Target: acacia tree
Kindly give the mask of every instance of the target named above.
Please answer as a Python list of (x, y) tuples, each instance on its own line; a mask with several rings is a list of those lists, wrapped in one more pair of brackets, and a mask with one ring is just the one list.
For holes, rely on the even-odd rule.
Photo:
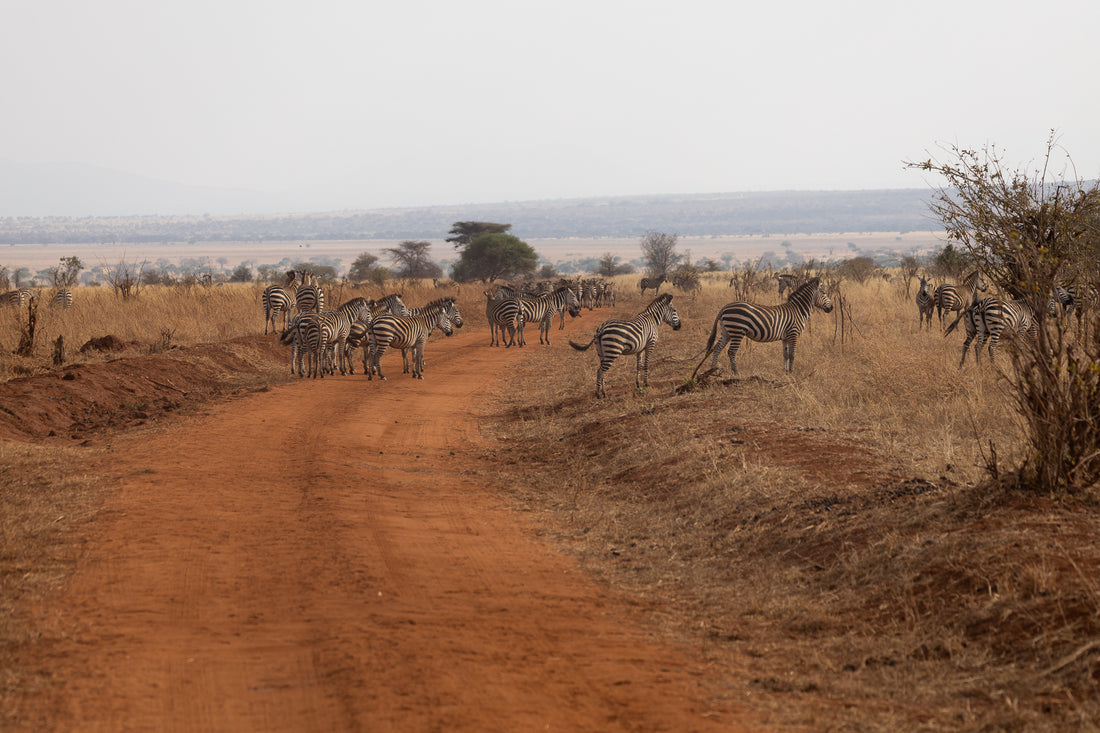
[(908, 167), (941, 175), (947, 182), (933, 198), (929, 208), (943, 221), (949, 240), (959, 243), (1007, 297), (1021, 298), (1029, 304), (1037, 323), (1036, 338), (1015, 341), (1010, 351), (1014, 369), (1006, 375), (1030, 448), (1020, 464), (1002, 476), (991, 441), (985, 467), (994, 478), (1038, 491), (1075, 493), (1100, 483), (1100, 424), (1094, 415), (1100, 400), (1100, 319), (1093, 318), (1072, 338), (1064, 318), (1049, 318), (1047, 308), (1054, 284), (1061, 279), (1094, 274), (1100, 235), (1100, 190), (1096, 181), (1090, 185), (1051, 172), (1056, 145), (1053, 136), (1048, 141), (1045, 158), (1034, 173), (1007, 169), (995, 149), (971, 150), (947, 147), (948, 159), (908, 163)]
[(372, 270), (379, 258), (371, 253), (363, 252), (352, 263), (347, 274), (347, 279), (356, 282), (362, 282), (371, 280)]
[(452, 235), (444, 240), (452, 243), (457, 250), (465, 249), (475, 239), (483, 234), (506, 234), (511, 228), (511, 224), (505, 224), (490, 222), (469, 221), (463, 222), (454, 222), (449, 234)]
[(431, 242), (421, 240), (415, 241), (409, 240), (404, 240), (395, 248), (389, 248), (384, 251), (390, 254), (392, 260), (397, 267), (397, 276), (404, 278), (439, 278), (442, 274), (442, 270), (430, 257)]
[(60, 264), (48, 270), (53, 286), (59, 288), (72, 288), (76, 283), (80, 272), (84, 269), (84, 265), (78, 257), (74, 256), (60, 258)]
[(676, 265), (682, 260), (683, 256), (676, 252), (678, 236), (650, 230), (645, 233), (641, 240), (640, 245), (647, 268), (648, 274), (653, 277), (662, 277), (667, 278)]
[(533, 272), (537, 268), (538, 255), (528, 244), (512, 235), (500, 233), (490, 233), (481, 235), (472, 240), (462, 253), (458, 262), (453, 266), (453, 278), (460, 282), (480, 279), (491, 281), (502, 278), (509, 279)]

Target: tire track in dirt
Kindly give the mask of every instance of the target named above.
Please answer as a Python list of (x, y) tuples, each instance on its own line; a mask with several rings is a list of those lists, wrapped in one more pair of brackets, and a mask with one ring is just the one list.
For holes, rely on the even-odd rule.
[(224, 404), (175, 427), (117, 438), (98, 469), (119, 487), (87, 537), (87, 551), (62, 601), (78, 622), (70, 638), (54, 648), (63, 685), (60, 726), (93, 732), (138, 729), (255, 731), (310, 730), (737, 730), (738, 711), (709, 709), (703, 701), (704, 664), (651, 639), (638, 607), (595, 586), (574, 563), (535, 538), (524, 518), (469, 476), (479, 436), (474, 408), (485, 387), (523, 352), (485, 347), (481, 332), (431, 342), (425, 381), (394, 375), (387, 382), (369, 382), (362, 375), (294, 383)]

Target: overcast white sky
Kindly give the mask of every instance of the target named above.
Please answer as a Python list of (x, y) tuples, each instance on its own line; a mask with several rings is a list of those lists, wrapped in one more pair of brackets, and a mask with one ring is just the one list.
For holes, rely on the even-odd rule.
[(237, 0), (5, 0), (0, 11), (0, 64), (3, 70), (0, 158), (21, 163), (79, 162), (168, 181), (275, 191), (325, 189), (335, 208), (366, 208), (640, 194), (923, 187), (922, 174), (904, 170), (902, 160), (923, 158), (942, 141), (972, 148), (994, 143), (1011, 162), (1025, 164), (1042, 156), (1049, 131), (1055, 129), (1083, 179), (1100, 175), (1100, 60), (1096, 51), (1100, 4), (1094, 0), (885, 2), (868, 0), (746, 2), (558, 0), (241, 1)]

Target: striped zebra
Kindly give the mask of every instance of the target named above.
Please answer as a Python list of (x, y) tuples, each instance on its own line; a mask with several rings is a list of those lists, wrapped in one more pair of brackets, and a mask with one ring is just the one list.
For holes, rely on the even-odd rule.
[(287, 328), (280, 337), (280, 342), (285, 345), (291, 345), (291, 375), (297, 373), (299, 377), (307, 376), (303, 371), (303, 359), (308, 357), (307, 370), (309, 376), (316, 378), (321, 368), (320, 360), (321, 354), (321, 314), (310, 312), (296, 314), (291, 320)]
[(932, 326), (932, 319), (935, 308), (935, 302), (934, 291), (931, 278), (920, 276), (920, 287), (916, 296), (916, 303), (918, 310), (920, 320), (919, 329), (923, 329), (926, 318), (929, 330)]
[(945, 337), (956, 328), (960, 320), (964, 322), (967, 335), (962, 348), (962, 355), (959, 365), (960, 370), (964, 364), (970, 344), (974, 341), (975, 363), (980, 364), (981, 349), (988, 342), (990, 364), (994, 362), (996, 348), (1002, 335), (1007, 331), (1021, 338), (1034, 337), (1037, 331), (1037, 325), (1032, 307), (1022, 299), (1008, 300), (998, 297), (988, 297), (977, 301), (962, 311), (944, 332)]
[(527, 322), (538, 322), (539, 330), (540, 344), (550, 345), (549, 333), (554, 314), (561, 313), (563, 325), (566, 311), (574, 318), (580, 315), (580, 307), (573, 291), (566, 287), (561, 287), (548, 294), (534, 298), (518, 298), (521, 311), (517, 326), (518, 336), (518, 346), (525, 346), (524, 327)]
[(404, 303), (400, 294), (395, 293), (384, 296), (381, 300), (372, 301), (372, 306), (369, 314), (363, 316), (351, 324), (345, 348), (345, 357), (349, 365), (349, 373), (354, 373), (350, 366), (351, 356), (355, 349), (360, 347), (364, 349), (363, 357), (364, 371), (369, 370), (369, 335), (373, 320), (387, 312), (394, 315), (408, 315), (410, 311)]
[(0, 294), (0, 305), (5, 305), (17, 307), (22, 307), (33, 294), (33, 291), (27, 288), (22, 288), (9, 291)]
[(937, 311), (942, 329), (944, 325), (946, 315), (951, 312), (961, 312), (975, 301), (977, 291), (986, 292), (987, 284), (978, 269), (967, 275), (960, 285), (943, 285), (935, 288), (934, 295)]
[[(463, 328), (463, 319), (454, 297), (449, 296), (433, 300), (423, 307), (410, 309), (405, 315), (414, 316), (433, 314), (436, 309), (443, 309), (448, 319), (454, 328)], [(403, 373), (410, 373), (409, 349), (402, 349)], [(421, 367), (427, 363), (422, 360)]]
[(652, 289), (659, 295), (660, 286), (666, 281), (666, 276), (662, 275), (658, 277), (643, 277), (640, 282), (641, 293), (644, 297), (646, 289)]
[(298, 311), (302, 313), (307, 312), (321, 312), (324, 308), (325, 298), (323, 290), (317, 285), (310, 284), (299, 287), (295, 293), (295, 300)]
[(372, 309), (374, 302), (362, 297), (355, 297), (342, 304), (337, 308), (324, 310), (320, 313), (322, 326), (320, 347), (327, 355), (329, 348), (333, 350), (332, 368), (330, 373), (334, 373), (337, 363), (342, 376), (354, 372), (347, 360), (347, 343), (353, 323), (369, 323), (373, 322)]
[(440, 308), (433, 313), (428, 313), (418, 316), (382, 315), (373, 322), (370, 334), (370, 361), (367, 370), (368, 379), (373, 379), (373, 375), (376, 371), (381, 381), (386, 379), (380, 368), (380, 360), (389, 348), (412, 349), (412, 376), (417, 379), (423, 379), (423, 349), (428, 337), (434, 329), (438, 328), (449, 337), (454, 331), (445, 309)]
[[(507, 329), (509, 336), (508, 342), (504, 344), (506, 348), (512, 346), (515, 342), (515, 335), (519, 325), (520, 311), (519, 302), (513, 297), (494, 298), (499, 291), (488, 290), (484, 293), (486, 297), (486, 319), (490, 328), (491, 336), (491, 346), (497, 346), (504, 342), (505, 329)], [(500, 337), (498, 341), (497, 335), (499, 330)]]
[(717, 314), (706, 348), (708, 353), (713, 353), (712, 368), (717, 368), (718, 357), (728, 340), (730, 368), (733, 374), (737, 375), (736, 355), (744, 337), (759, 342), (783, 341), (784, 370), (788, 372), (792, 371), (797, 342), (803, 331), (812, 309), (816, 306), (826, 313), (832, 310), (832, 302), (822, 286), (820, 277), (815, 277), (795, 289), (785, 303), (776, 306), (760, 305), (744, 302), (735, 302), (725, 305)]
[(270, 285), (264, 290), (261, 298), (265, 317), (265, 336), (269, 331), (269, 326), (272, 333), (276, 330), (276, 322), (280, 313), (283, 315), (283, 329), (285, 333), (289, 316), (296, 304), (295, 294), (298, 288), (304, 284), (313, 284), (314, 274), (305, 270), (291, 270), (286, 273), (287, 282), (283, 285)]
[(73, 295), (71, 289), (65, 288), (59, 288), (54, 295), (51, 302), (52, 306), (63, 310), (71, 307), (73, 302)]
[(644, 310), (629, 320), (608, 320), (598, 327), (593, 337), (587, 344), (581, 345), (569, 340), (570, 346), (579, 351), (585, 351), (595, 342), (600, 363), (596, 375), (596, 399), (605, 397), (604, 376), (615, 359), (621, 355), (637, 354), (636, 377), (636, 390), (648, 389), (649, 357), (657, 342), (659, 325), (666, 322), (675, 330), (682, 328), (679, 316), (671, 302), (673, 295), (666, 293), (655, 298)]

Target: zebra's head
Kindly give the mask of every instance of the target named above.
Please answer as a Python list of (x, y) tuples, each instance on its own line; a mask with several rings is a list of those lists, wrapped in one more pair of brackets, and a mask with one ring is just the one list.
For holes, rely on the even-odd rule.
[(436, 314), (432, 327), (437, 327), (448, 337), (453, 334), (453, 327), (450, 318), (448, 317), (446, 309), (439, 309)]
[(920, 282), (919, 293), (923, 294), (926, 296), (930, 296), (932, 291), (932, 281), (930, 277), (920, 276)]
[(675, 330), (680, 330), (682, 324), (677, 311), (671, 302), (673, 295), (666, 293), (655, 299), (648, 308), (656, 312), (661, 321), (669, 324)]
[(964, 283), (975, 290), (983, 292), (987, 291), (988, 285), (983, 276), (980, 270), (976, 270), (965, 278)]
[(814, 278), (817, 282), (814, 295), (814, 305), (819, 308), (824, 312), (828, 313), (832, 311), (833, 307), (831, 299), (818, 278)]
[(449, 320), (452, 325), (457, 328), (462, 328), (463, 324), (463, 319), (458, 306), (453, 298), (449, 298), (447, 301), (446, 313)]

